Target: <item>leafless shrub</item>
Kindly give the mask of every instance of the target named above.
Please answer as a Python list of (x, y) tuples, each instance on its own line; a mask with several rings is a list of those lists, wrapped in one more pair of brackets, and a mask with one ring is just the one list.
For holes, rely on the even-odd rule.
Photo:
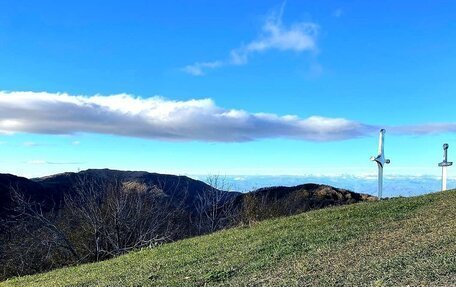
[(227, 182), (226, 178), (215, 175), (208, 176), (206, 182), (210, 186), (208, 189), (199, 191), (195, 206), (197, 214), (197, 226), (200, 234), (211, 232), (230, 226), (234, 222), (236, 215), (236, 211), (234, 208), (234, 203), (235, 197), (230, 194), (230, 187)]
[[(64, 191), (64, 196), (59, 197), (59, 203), (54, 203), (51, 197), (41, 200), (33, 196), (28, 196), (16, 187), (10, 187), (12, 206), (8, 217), (2, 217), (0, 223), (0, 279), (18, 275), (32, 274), (71, 264), (103, 260), (135, 249), (155, 246), (161, 243), (188, 236), (190, 232), (185, 228), (179, 228), (190, 219), (184, 208), (186, 193), (178, 183), (172, 186), (163, 181), (153, 186), (134, 181), (123, 181), (118, 178), (101, 178), (79, 176), (70, 184), (71, 188)], [(167, 188), (166, 193), (161, 187)]]
[(81, 241), (86, 254), (98, 261), (102, 259), (124, 253), (130, 250), (158, 244), (172, 239), (177, 227), (172, 219), (177, 215), (175, 203), (171, 197), (167, 196), (157, 187), (147, 190), (144, 185), (122, 182), (118, 179), (108, 180), (98, 180), (83, 178), (79, 178), (74, 191), (65, 197), (65, 205), (72, 216), (77, 222), (82, 234), (88, 238)]
[(67, 226), (63, 224), (59, 217), (59, 213), (55, 205), (50, 206), (38, 201), (32, 199), (21, 191), (18, 187), (10, 186), (10, 197), (12, 201), (11, 216), (2, 219), (2, 228), (7, 231), (2, 234), (1, 241), (4, 243), (1, 249), (0, 258), (2, 262), (2, 272), (3, 276), (13, 275), (20, 275), (42, 271), (61, 266), (65, 264), (77, 263), (81, 258), (72, 241), (69, 239)]

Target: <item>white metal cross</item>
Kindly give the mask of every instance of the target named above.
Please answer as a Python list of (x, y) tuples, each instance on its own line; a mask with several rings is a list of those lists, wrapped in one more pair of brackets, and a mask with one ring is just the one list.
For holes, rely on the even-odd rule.
[(378, 196), (379, 200), (382, 196), (383, 184), (383, 168), (385, 163), (387, 164), (391, 163), (389, 159), (385, 159), (384, 152), (384, 136), (386, 132), (384, 128), (380, 130), (379, 138), (378, 155), (375, 157), (371, 157), (371, 160), (376, 162), (378, 166)]
[(447, 161), (447, 153), (449, 145), (446, 142), (443, 146), (444, 153), (443, 154), (443, 161), (437, 165), (440, 167), (442, 167), (442, 191), (446, 190), (447, 188), (447, 167), (452, 165), (453, 163)]

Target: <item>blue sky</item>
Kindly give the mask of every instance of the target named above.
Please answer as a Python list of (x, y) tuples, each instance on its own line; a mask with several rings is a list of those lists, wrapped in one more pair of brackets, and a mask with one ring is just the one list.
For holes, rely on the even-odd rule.
[(456, 146), (456, 80), (456, 3), (452, 1), (297, 1), (290, 0), (285, 3), (278, 1), (108, 1), (1, 1), (0, 9), (0, 170), (29, 177), (88, 168), (112, 168), (186, 174), (286, 175), (370, 175), (376, 173), (376, 165), (368, 160), (377, 150), (377, 129), (386, 126), (386, 154), (393, 162), (385, 171), (385, 175), (438, 175), (443, 143), (448, 141), (450, 161)]

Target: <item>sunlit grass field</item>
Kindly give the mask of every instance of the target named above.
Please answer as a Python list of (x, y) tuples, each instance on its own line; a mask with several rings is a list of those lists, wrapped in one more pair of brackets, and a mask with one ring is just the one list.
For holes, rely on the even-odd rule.
[(418, 197), (392, 199), (317, 210), (294, 216), (259, 222), (250, 226), (240, 227), (135, 252), (103, 262), (65, 268), (42, 274), (17, 278), (2, 282), (0, 286), (211, 286), (456, 286), (456, 191), (446, 191)]

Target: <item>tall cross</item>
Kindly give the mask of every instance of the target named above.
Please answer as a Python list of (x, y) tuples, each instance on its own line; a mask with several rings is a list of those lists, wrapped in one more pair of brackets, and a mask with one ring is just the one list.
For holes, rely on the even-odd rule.
[(371, 157), (371, 160), (376, 162), (378, 166), (378, 196), (379, 200), (382, 196), (383, 184), (383, 170), (384, 164), (389, 164), (390, 160), (389, 159), (385, 159), (384, 152), (384, 136), (386, 132), (384, 128), (380, 130), (379, 138), (378, 155), (375, 157)]
[(446, 142), (443, 146), (444, 153), (443, 154), (443, 161), (437, 165), (440, 167), (442, 167), (442, 191), (446, 190), (447, 188), (447, 167), (452, 165), (454, 163), (452, 162), (448, 162), (447, 159), (447, 153), (449, 145)]

